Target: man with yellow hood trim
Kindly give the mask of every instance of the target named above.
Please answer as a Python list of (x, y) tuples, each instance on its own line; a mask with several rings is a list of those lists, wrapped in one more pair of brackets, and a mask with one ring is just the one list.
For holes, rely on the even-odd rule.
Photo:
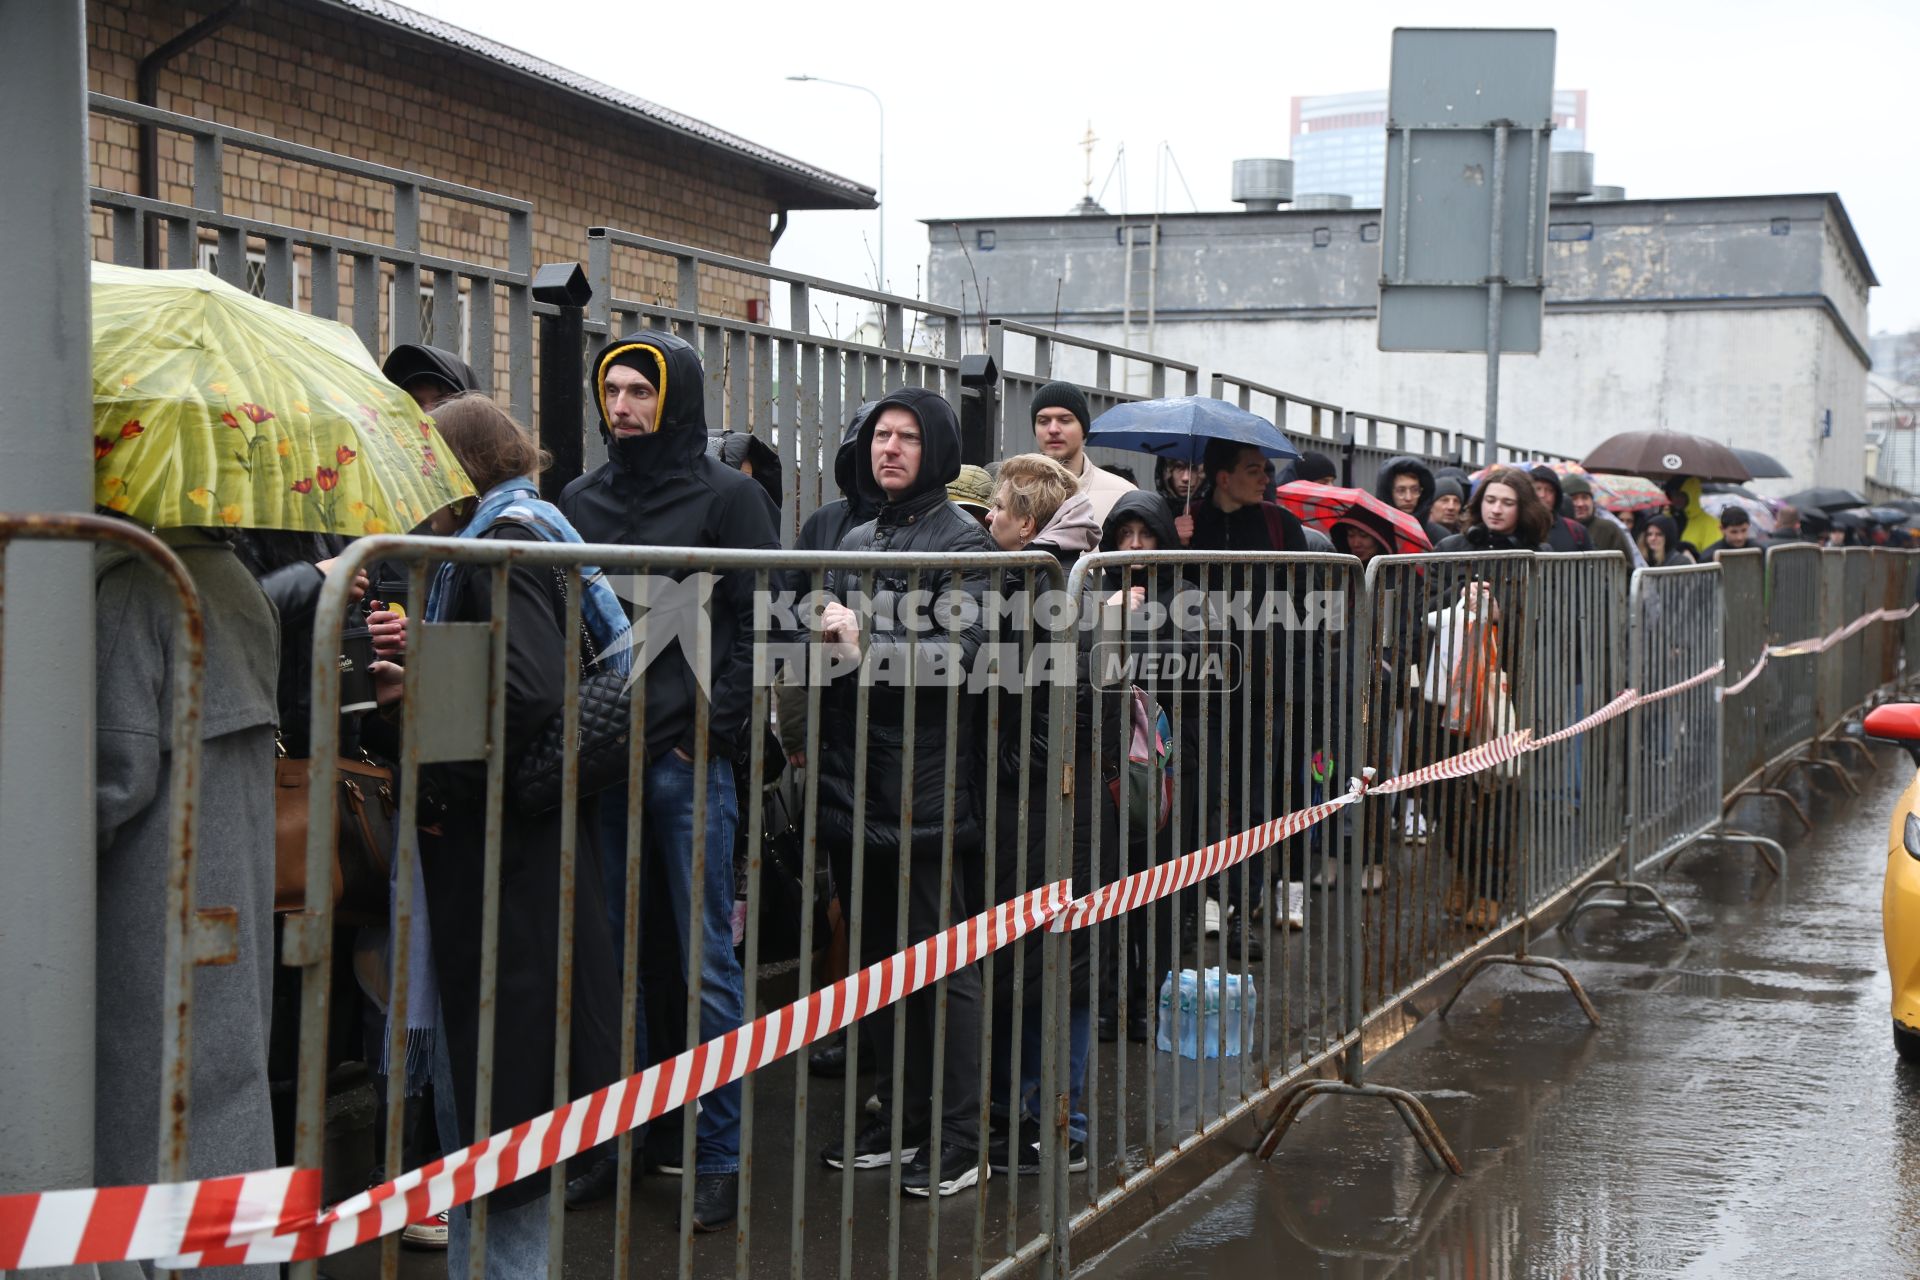
[[(700, 1039), (708, 1041), (740, 1026), (744, 1016), (743, 977), (732, 943), (733, 863), (738, 807), (731, 764), (749, 728), (753, 667), (753, 574), (720, 574), (706, 607), (711, 669), (698, 675), (678, 641), (634, 656), (645, 683), (645, 807), (641, 837), (647, 911), (641, 942), (643, 953), (666, 956), (642, 969), (686, 975), (696, 955), (701, 973)], [(593, 360), (592, 379), (609, 460), (565, 488), (560, 508), (588, 542), (698, 549), (765, 549), (778, 547), (773, 508), (755, 480), (708, 455), (704, 371), (692, 346), (666, 332), (642, 331), (610, 341)], [(740, 1086), (736, 1083), (704, 1097), (698, 1112), (693, 1226), (710, 1232), (735, 1219), (740, 1151)], [(600, 862), (615, 939), (624, 937), (626, 796), (624, 788), (597, 795)], [(695, 715), (704, 686), (708, 710), (703, 920), (692, 920)], [(583, 1203), (611, 1193), (616, 1177), (604, 1158), (569, 1185), (569, 1203)], [(644, 1002), (635, 1056), (643, 1064), (668, 1055), (646, 1053)], [(690, 570), (640, 569), (656, 578), (685, 579)]]

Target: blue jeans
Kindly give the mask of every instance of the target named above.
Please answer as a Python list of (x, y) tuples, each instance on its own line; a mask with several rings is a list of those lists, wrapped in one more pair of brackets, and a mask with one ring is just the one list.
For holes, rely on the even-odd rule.
[[(1069, 1138), (1074, 1141), (1085, 1141), (1088, 1127), (1084, 1098), (1091, 1034), (1091, 1004), (1071, 1003), (1069, 1009)], [(1043, 1022), (1040, 994), (1029, 986), (1026, 991), (1027, 1002), (1020, 1019), (1021, 1054), (1020, 1113), (1023, 1118), (1040, 1119), (1040, 1106)], [(994, 1044), (994, 1103), (996, 1112), (1001, 1112), (1005, 1096), (1004, 1083), (1011, 1070), (1011, 1048), (1004, 1038)]]
[[(544, 1194), (514, 1209), (489, 1211), (487, 1220), (485, 1274), (488, 1280), (521, 1280), (548, 1275), (549, 1230), (548, 1197)], [(444, 1023), (437, 1019), (431, 1061), (433, 1110), (443, 1152), (457, 1152), (467, 1144), (462, 1142)], [(448, 1280), (465, 1280), (469, 1273), (468, 1260), (471, 1229), (468, 1204), (450, 1210), (447, 1267)]]
[[(731, 762), (719, 758), (708, 762), (703, 924), (700, 942), (700, 1040), (711, 1040), (741, 1026), (744, 1020), (744, 980), (732, 943), (733, 861), (738, 812)], [(681, 973), (688, 973), (692, 892), (694, 779), (692, 763), (671, 750), (645, 767), (641, 841), (650, 884), (666, 892)], [(735, 1173), (739, 1170), (741, 1087), (737, 1081), (706, 1096), (699, 1104), (695, 1170), (700, 1175)], [(623, 940), (627, 837), (625, 788), (600, 793), (601, 864), (617, 958)], [(637, 1017), (636, 1062), (647, 1065), (644, 980), (636, 986)]]

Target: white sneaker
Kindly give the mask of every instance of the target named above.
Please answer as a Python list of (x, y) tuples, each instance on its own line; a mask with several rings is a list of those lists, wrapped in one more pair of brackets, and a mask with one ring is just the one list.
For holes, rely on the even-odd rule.
[(1379, 893), (1385, 888), (1386, 876), (1384, 867), (1377, 864), (1370, 864), (1363, 869), (1361, 880), (1362, 891), (1366, 893)]
[(401, 1234), (401, 1244), (414, 1248), (444, 1250), (448, 1248), (449, 1232), (447, 1211), (443, 1211), (433, 1217), (424, 1221), (406, 1224)]
[(1338, 863), (1330, 859), (1323, 862), (1312, 878), (1311, 883), (1315, 889), (1328, 889), (1333, 887), (1337, 884), (1338, 876)]
[(1307, 893), (1307, 886), (1300, 882), (1290, 881), (1275, 883), (1276, 910), (1275, 929), (1284, 927), (1291, 930), (1300, 930), (1305, 928), (1305, 908)]
[(1424, 842), (1427, 837), (1427, 822), (1417, 809), (1409, 806), (1402, 826), (1404, 837), (1410, 842), (1417, 843)]
[(1204, 909), (1204, 935), (1210, 938), (1219, 936), (1221, 929), (1221, 913), (1218, 903), (1211, 899), (1206, 899)]

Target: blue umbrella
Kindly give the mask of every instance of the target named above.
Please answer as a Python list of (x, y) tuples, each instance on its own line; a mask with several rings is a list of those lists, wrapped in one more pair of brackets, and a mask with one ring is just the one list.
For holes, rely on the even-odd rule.
[(1270, 421), (1218, 398), (1196, 396), (1124, 402), (1098, 416), (1086, 438), (1087, 445), (1143, 452), (1184, 462), (1199, 461), (1209, 439), (1228, 440), (1256, 447), (1268, 458), (1298, 459), (1300, 452)]

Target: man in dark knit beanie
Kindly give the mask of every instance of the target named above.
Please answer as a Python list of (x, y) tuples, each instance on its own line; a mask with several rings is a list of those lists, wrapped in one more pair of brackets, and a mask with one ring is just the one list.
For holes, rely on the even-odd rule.
[(1086, 396), (1076, 385), (1062, 381), (1048, 382), (1035, 393), (1030, 406), (1037, 450), (1065, 466), (1078, 479), (1079, 491), (1088, 498), (1094, 520), (1103, 525), (1110, 510), (1121, 494), (1135, 490), (1137, 486), (1094, 465), (1085, 455), (1085, 442), (1091, 416)]

